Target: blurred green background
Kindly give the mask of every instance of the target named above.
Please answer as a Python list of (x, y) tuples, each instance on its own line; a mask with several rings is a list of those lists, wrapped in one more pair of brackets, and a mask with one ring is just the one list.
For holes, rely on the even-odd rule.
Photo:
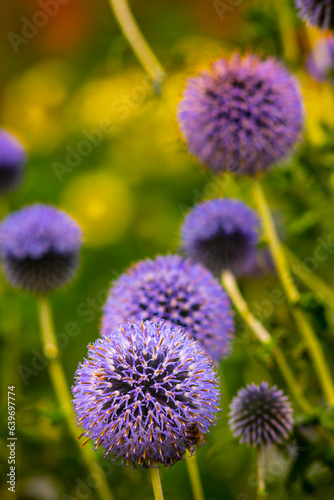
[[(17, 38), (41, 8), (41, 4), (32, 0), (15, 0), (1, 5), (0, 87), (0, 125), (17, 135), (27, 148), (29, 155), (25, 181), (19, 189), (0, 204), (1, 213), (38, 201), (54, 204), (65, 209), (79, 221), (84, 229), (85, 241), (79, 276), (71, 286), (52, 297), (56, 329), (63, 352), (62, 358), (70, 386), (77, 365), (87, 353), (87, 344), (98, 336), (101, 311), (109, 284), (133, 262), (143, 258), (178, 251), (178, 230), (184, 213), (198, 201), (218, 196), (240, 197), (253, 206), (248, 180), (233, 179), (227, 176), (215, 177), (201, 168), (187, 152), (178, 131), (175, 110), (187, 78), (217, 57), (239, 50), (284, 57), (284, 42), (280, 30), (280, 18), (273, 2), (268, 0), (211, 2), (200, 0), (132, 0), (131, 7), (147, 39), (165, 66), (168, 74), (161, 94), (155, 93), (115, 22), (107, 1), (69, 0), (35, 32), (28, 29), (29, 38)], [(7, 385), (17, 385), (17, 498), (27, 500), (54, 500), (77, 497), (77, 487), (81, 485), (83, 498), (97, 498), (95, 490), (87, 485), (87, 474), (60, 412), (42, 359), (34, 297), (11, 290), (1, 279), (1, 362), (3, 396), (0, 453), (2, 472), (1, 499), (14, 497), (7, 491), (6, 404)], [(293, 34), (299, 51), (288, 65), (299, 77), (305, 101), (307, 124), (303, 143), (294, 157), (272, 172), (265, 183), (282, 239), (303, 259), (313, 257), (319, 237), (325, 241), (333, 235), (334, 149), (334, 120), (333, 91), (329, 86), (316, 83), (304, 71), (304, 61), (316, 34), (307, 32), (294, 11), (293, 2), (286, 0)], [(222, 411), (217, 427), (199, 452), (198, 457), (207, 499), (246, 500), (255, 498), (255, 453), (234, 441), (227, 427), (228, 405), (239, 388), (246, 383), (267, 380), (285, 387), (279, 372), (238, 320), (233, 355), (221, 365)], [(242, 281), (241, 286), (255, 312), (263, 315), (267, 326), (285, 349), (314, 405), (320, 402), (319, 390), (285, 303), (265, 310), (273, 291), (280, 287), (275, 273), (265, 273)], [(273, 452), (269, 458), (268, 485), (271, 499), (334, 498), (333, 452), (325, 450), (308, 461), (308, 452), (293, 441), (290, 456), (295, 447), (305, 463), (288, 494), (284, 489), (293, 457)], [(113, 466), (109, 481), (117, 500), (153, 498), (148, 472)], [(301, 286), (299, 286), (333, 367), (334, 358), (333, 313)], [(166, 498), (178, 500), (192, 498), (184, 462), (161, 474)], [(316, 272), (330, 284), (334, 284), (333, 248), (324, 262), (316, 262)], [(65, 331), (71, 321), (77, 325), (78, 336), (70, 337)]]

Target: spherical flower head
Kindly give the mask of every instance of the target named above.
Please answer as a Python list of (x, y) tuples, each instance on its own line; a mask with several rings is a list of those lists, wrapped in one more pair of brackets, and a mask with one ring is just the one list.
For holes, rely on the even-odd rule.
[(123, 324), (89, 346), (88, 358), (80, 364), (75, 376), (76, 382), (72, 389), (74, 397), (73, 402), (78, 424), (83, 427), (85, 435), (93, 440), (97, 449), (101, 445), (106, 456), (114, 460), (119, 459), (123, 465), (138, 465), (148, 467), (160, 464), (170, 465), (182, 458), (186, 450), (193, 452), (202, 435), (207, 433), (216, 420), (220, 396), (215, 370), (198, 342), (191, 340), (181, 328), (170, 326), (163, 322), (153, 322), (147, 321)]
[(334, 85), (334, 38), (328, 38), (326, 39), (321, 39), (316, 43), (312, 52), (309, 56), (306, 63), (307, 69), (309, 73), (316, 81), (321, 82), (327, 82)]
[(112, 285), (104, 310), (102, 321), (102, 335), (108, 335), (113, 328), (119, 324), (128, 320), (165, 320), (166, 324), (184, 327), (189, 335), (200, 342), (209, 356), (214, 360), (218, 361), (229, 352), (229, 344), (234, 332), (233, 315), (229, 299), (218, 281), (203, 267), (177, 255), (170, 255), (165, 257), (160, 256), (153, 260), (147, 259), (134, 265)]
[(200, 162), (206, 165), (216, 172), (229, 171), (241, 175), (252, 175), (269, 169), (271, 165), (291, 153), (294, 146), (300, 139), (303, 122), (303, 111), (299, 89), (296, 81), (280, 63), (273, 59), (261, 60), (252, 54), (242, 57), (235, 53), (230, 60), (223, 58), (216, 61), (209, 70), (201, 72), (198, 76), (189, 79), (178, 111), (178, 120), (189, 150), (194, 155), (198, 157)]
[(226, 198), (218, 198), (198, 204), (187, 214), (181, 229), (181, 241), (182, 247), (191, 259), (202, 264), (215, 274), (220, 274), (225, 270), (229, 270), (238, 275), (246, 274), (253, 266), (256, 259), (256, 246), (258, 241), (259, 221), (255, 212), (242, 202)]
[(79, 260), (79, 253), (82, 243), (82, 233), (80, 227), (68, 214), (51, 206), (40, 204), (36, 204), (24, 208), (8, 216), (0, 226), (0, 254), (2, 258), (5, 275), (8, 281), (15, 287), (37, 293), (45, 294), (69, 281), (74, 275), (77, 269)]
[(278, 444), (288, 437), (291, 432), (293, 427), (292, 410), (290, 403), (280, 390), (275, 386), (269, 387), (268, 383), (262, 382), (259, 386), (252, 384), (240, 390), (230, 405), (229, 424), (234, 436), (240, 438), (240, 442), (253, 446), (261, 446), (274, 443)]
[(12, 190), (18, 185), (22, 178), (24, 166), (27, 158), (25, 149), (21, 143), (11, 134), (3, 129), (0, 129), (0, 195)]
[(323, 30), (334, 30), (334, 0), (295, 0), (296, 6), (300, 12), (300, 16), (307, 22), (311, 25), (318, 27)]

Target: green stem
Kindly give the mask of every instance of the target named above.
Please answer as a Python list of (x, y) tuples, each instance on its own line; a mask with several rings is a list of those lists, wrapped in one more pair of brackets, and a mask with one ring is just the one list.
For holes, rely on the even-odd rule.
[[(0, 223), (7, 215), (9, 211), (9, 206), (6, 198), (0, 196)], [(0, 270), (0, 300), (2, 300), (2, 296), (4, 292), (5, 286), (5, 280), (4, 275), (1, 269)]]
[(191, 484), (193, 496), (195, 500), (204, 500), (204, 494), (202, 485), (200, 477), (199, 470), (197, 462), (197, 458), (195, 454), (191, 455), (188, 450), (186, 453), (186, 463)]
[(152, 484), (154, 495), (155, 500), (163, 500), (163, 493), (160, 478), (159, 469), (155, 467), (150, 467), (150, 472)]
[[(229, 271), (227, 270), (222, 273), (222, 283), (230, 297), (235, 307), (245, 322), (254, 333), (261, 343), (269, 345), (273, 343), (273, 339), (269, 332), (265, 328), (254, 316), (249, 309), (247, 304), (240, 292), (235, 276)], [(286, 381), (290, 391), (297, 403), (303, 411), (308, 412), (311, 410), (311, 406), (303, 394), (299, 384), (288, 364), (282, 352), (278, 346), (273, 346), (271, 349), (272, 354)]]
[(334, 290), (330, 287), (320, 278), (312, 271), (308, 270), (310, 269), (303, 270), (304, 264), (291, 250), (284, 246), (284, 250), (291, 267), (291, 271), (303, 281), (305, 285), (315, 292), (320, 299), (330, 307), (334, 309)]
[(270, 211), (262, 187), (258, 181), (254, 179), (254, 194), (257, 205), (262, 218), (263, 224), (269, 243), (275, 264), (289, 303), (291, 307), (292, 314), (306, 345), (321, 386), (325, 396), (329, 404), (334, 406), (334, 382), (320, 343), (304, 312), (299, 308), (300, 295), (295, 285), (281, 244), (278, 237)]
[(109, 0), (109, 2), (120, 28), (127, 39), (139, 61), (147, 72), (152, 78), (154, 82), (161, 84), (165, 76), (165, 72), (163, 67), (155, 55), (146, 41), (132, 13), (126, 0)]
[(69, 428), (78, 447), (85, 463), (90, 472), (98, 475), (99, 480), (96, 486), (101, 500), (113, 500), (113, 496), (106, 480), (103, 472), (89, 448), (80, 446), (77, 440), (78, 430), (76, 425), (72, 406), (71, 397), (63, 368), (59, 358), (60, 351), (57, 345), (53, 324), (51, 310), (48, 298), (42, 295), (39, 300), (39, 318), (44, 354), (48, 361), (48, 367), (51, 380), (59, 403), (66, 417)]
[(257, 464), (257, 475), (258, 479), (257, 488), (257, 494), (259, 499), (262, 499), (267, 497), (265, 484), (264, 473), (265, 475), (265, 463), (264, 446), (261, 446), (258, 451)]
[(275, 0), (281, 36), (285, 59), (290, 62), (293, 63), (297, 62), (300, 56), (300, 50), (296, 31), (294, 23), (294, 14), (292, 10), (288, 4), (287, 0)]

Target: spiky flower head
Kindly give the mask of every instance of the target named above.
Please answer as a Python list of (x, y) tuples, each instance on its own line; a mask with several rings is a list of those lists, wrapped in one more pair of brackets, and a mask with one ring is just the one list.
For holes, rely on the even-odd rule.
[(318, 40), (309, 56), (307, 60), (307, 69), (309, 73), (316, 81), (321, 82), (327, 82), (334, 85), (334, 38), (324, 38)]
[(0, 129), (0, 195), (12, 190), (18, 185), (22, 178), (24, 166), (27, 158), (26, 152), (22, 144), (11, 134), (4, 129)]
[(274, 443), (278, 444), (288, 437), (291, 432), (293, 427), (292, 410), (291, 405), (286, 396), (284, 396), (282, 390), (278, 390), (276, 386), (270, 388), (267, 382), (262, 382), (259, 387), (253, 383), (240, 390), (230, 405), (229, 424), (234, 436), (240, 438), (240, 442), (248, 444), (252, 446), (260, 446)]
[(200, 342), (209, 356), (214, 360), (218, 361), (229, 352), (230, 340), (234, 333), (233, 316), (229, 299), (221, 286), (211, 273), (201, 266), (184, 259), (177, 255), (169, 255), (164, 257), (159, 256), (154, 260), (147, 259), (134, 265), (117, 280), (113, 283), (105, 306), (102, 321), (102, 335), (107, 335), (117, 325), (128, 320), (165, 320), (168, 325), (174, 325), (184, 327), (189, 335)]
[(105, 455), (113, 460), (120, 460), (123, 465), (150, 467), (158, 464), (171, 465), (182, 458), (186, 450), (194, 451), (194, 447), (202, 434), (206, 434), (215, 422), (220, 398), (217, 379), (214, 368), (198, 342), (191, 340), (181, 328), (167, 325), (163, 322), (153, 322), (148, 321), (123, 324), (89, 346), (88, 357), (79, 366), (75, 374), (76, 382), (72, 389), (74, 397), (73, 402), (78, 424), (83, 427), (85, 435), (94, 441), (96, 450), (101, 444)]
[(221, 274), (223, 270), (229, 270), (238, 275), (246, 274), (253, 266), (256, 259), (256, 246), (258, 241), (259, 221), (256, 213), (241, 201), (224, 198), (218, 198), (198, 204), (189, 212), (184, 221), (181, 230), (181, 243), (182, 247), (191, 259), (202, 264), (215, 274)]
[(10, 283), (15, 287), (37, 293), (45, 294), (69, 281), (74, 275), (77, 269), (79, 253), (82, 243), (82, 233), (80, 227), (68, 214), (49, 205), (35, 204), (24, 208), (8, 216), (0, 226), (0, 254), (2, 258), (5, 276)]
[(189, 150), (201, 162), (216, 172), (225, 171), (234, 172), (239, 175), (253, 175), (259, 172), (268, 170), (273, 164), (292, 152), (294, 145), (300, 140), (303, 123), (303, 110), (297, 82), (281, 64), (272, 58), (262, 61), (254, 55), (246, 55), (244, 58), (235, 53), (230, 60), (225, 58), (217, 60), (208, 71), (203, 71), (197, 76), (189, 79), (178, 111), (178, 120)]
[(300, 16), (307, 22), (311, 25), (318, 27), (323, 30), (334, 30), (334, 0), (295, 0), (296, 6), (299, 10)]

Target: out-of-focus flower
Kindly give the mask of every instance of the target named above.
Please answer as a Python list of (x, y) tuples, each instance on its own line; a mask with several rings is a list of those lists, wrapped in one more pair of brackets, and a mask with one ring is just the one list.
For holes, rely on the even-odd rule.
[(319, 39), (315, 45), (307, 60), (307, 69), (309, 73), (315, 80), (319, 82), (323, 82), (327, 81), (329, 83), (334, 84), (334, 38), (327, 38), (325, 39)]
[(296, 5), (300, 12), (300, 16), (312, 26), (316, 26), (324, 30), (334, 30), (334, 0), (295, 0)]
[(181, 230), (181, 241), (182, 247), (191, 259), (202, 264), (215, 274), (221, 274), (223, 270), (227, 269), (238, 275), (246, 274), (253, 265), (256, 258), (256, 246), (258, 241), (259, 221), (255, 212), (242, 202), (226, 198), (217, 198), (197, 205), (189, 212), (184, 221)]
[(79, 221), (84, 231), (86, 243), (91, 246), (100, 246), (119, 240), (127, 228), (131, 218), (132, 212), (132, 207), (130, 195), (127, 187), (121, 179), (110, 174), (106, 171), (100, 170), (101, 171), (76, 176), (64, 192), (63, 201), (64, 208)]
[(240, 390), (230, 405), (229, 424), (234, 436), (240, 438), (240, 442), (255, 446), (267, 445), (273, 443), (281, 443), (291, 432), (293, 427), (292, 410), (291, 405), (286, 396), (284, 396), (282, 390), (278, 390), (276, 386), (270, 388), (267, 382), (262, 382), (259, 386), (252, 384)]
[(71, 68), (62, 61), (50, 59), (42, 62), (31, 67), (11, 80), (4, 91), (1, 116), (5, 127), (15, 131), (18, 137), (22, 139), (27, 148), (28, 152), (48, 152), (58, 146), (67, 134), (66, 116), (68, 111), (67, 103), (72, 77)]
[(295, 78), (277, 61), (273, 59), (262, 61), (254, 55), (248, 55), (242, 58), (237, 53), (230, 60), (223, 58), (215, 62), (209, 70), (203, 71), (197, 76), (189, 79), (178, 111), (178, 121), (190, 152), (199, 158), (200, 162), (217, 172), (222, 171), (230, 171), (242, 175), (253, 175), (259, 172), (268, 170), (272, 165), (291, 153), (296, 143), (300, 140), (303, 123), (303, 109), (298, 85)]
[(75, 275), (78, 267), (79, 252), (82, 244), (82, 232), (77, 223), (68, 215), (52, 206), (36, 204), (24, 208), (8, 216), (0, 226), (0, 254), (2, 258), (5, 275), (9, 282), (15, 287), (37, 293), (45, 294), (66, 283)]
[(0, 129), (0, 195), (15, 188), (20, 182), (23, 175), (23, 171), (27, 158), (25, 149), (21, 143), (11, 134), (4, 129)]
[(105, 454), (115, 460), (120, 459), (123, 465), (150, 467), (158, 464), (171, 465), (182, 458), (186, 450), (194, 451), (195, 444), (199, 441), (201, 434), (206, 434), (216, 419), (220, 397), (214, 369), (199, 344), (191, 340), (181, 328), (168, 326), (165, 322), (145, 322), (123, 324), (89, 346), (88, 358), (80, 365), (76, 373), (76, 383), (72, 389), (74, 397), (74, 409), (77, 416), (77, 423), (83, 427), (85, 435), (94, 441), (96, 450), (101, 444)]
[(200, 342), (210, 357), (217, 362), (229, 352), (229, 344), (234, 332), (233, 315), (229, 299), (217, 280), (202, 266), (183, 259), (175, 254), (164, 257), (158, 257), (154, 260), (147, 259), (134, 265), (112, 285), (104, 310), (102, 322), (102, 335), (107, 335), (117, 325), (127, 320), (165, 320), (168, 325), (177, 325), (185, 328), (188, 334)]

